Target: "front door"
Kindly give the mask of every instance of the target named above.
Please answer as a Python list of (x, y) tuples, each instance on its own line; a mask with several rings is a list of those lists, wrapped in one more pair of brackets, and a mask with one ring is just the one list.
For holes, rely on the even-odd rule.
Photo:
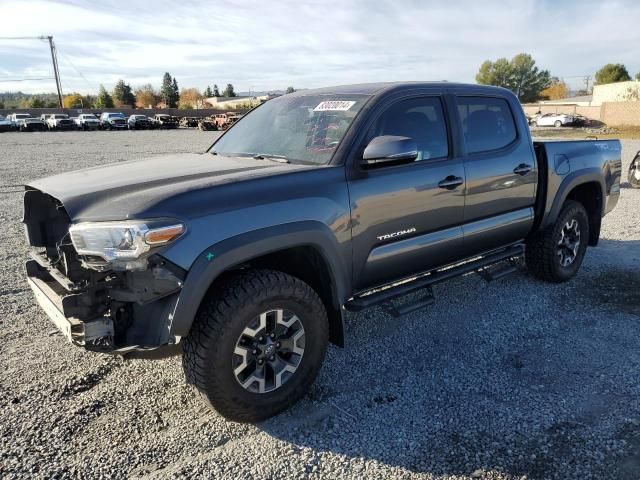
[(352, 221), (353, 271), (355, 288), (360, 291), (448, 263), (457, 258), (463, 241), (461, 225), (463, 221), (465, 177), (462, 159), (453, 157), (443, 99), (438, 96), (421, 96), (397, 101), (380, 114), (367, 134), (365, 145), (373, 138), (384, 135), (411, 137), (419, 147), (417, 160), (407, 164), (371, 168), (349, 181)]

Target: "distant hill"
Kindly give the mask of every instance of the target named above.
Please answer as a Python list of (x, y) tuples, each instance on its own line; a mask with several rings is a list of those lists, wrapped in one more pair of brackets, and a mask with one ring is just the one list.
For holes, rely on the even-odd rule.
[(22, 108), (26, 107), (30, 99), (34, 97), (41, 99), (46, 103), (53, 103), (56, 107), (58, 103), (57, 93), (50, 93), (30, 94), (21, 92), (4, 92), (0, 94), (0, 103), (4, 104), (5, 108)]
[(238, 96), (254, 96), (252, 97), (261, 96), (265, 96), (270, 94), (281, 95), (285, 93), (285, 90), (280, 90), (258, 91), (253, 91), (253, 89), (250, 93), (249, 91), (236, 92), (237, 97)]

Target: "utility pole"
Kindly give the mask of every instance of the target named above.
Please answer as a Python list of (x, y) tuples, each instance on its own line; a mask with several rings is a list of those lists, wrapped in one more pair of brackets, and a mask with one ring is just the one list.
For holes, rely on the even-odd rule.
[(50, 47), (56, 85), (59, 103), (59, 107), (63, 109), (63, 101), (61, 83), (59, 73), (56, 50), (55, 46), (53, 42), (53, 36), (48, 36), (46, 37), (40, 37), (43, 39), (47, 39), (49, 43)]
[(56, 83), (58, 97), (59, 103), (60, 108), (63, 108), (63, 101), (61, 84), (58, 65), (57, 58), (56, 48), (52, 36), (39, 36), (37, 37), (0, 37), (0, 40), (48, 40), (50, 47), (55, 79)]
[(591, 78), (592, 77), (588, 75), (584, 77), (584, 79), (586, 86), (586, 90), (588, 96), (589, 93), (589, 86)]

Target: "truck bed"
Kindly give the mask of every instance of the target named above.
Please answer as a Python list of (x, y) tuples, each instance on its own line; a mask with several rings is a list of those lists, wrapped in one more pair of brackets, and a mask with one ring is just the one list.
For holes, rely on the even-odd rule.
[(621, 161), (621, 145), (619, 140), (554, 140), (550, 141), (533, 141), (537, 159), (540, 179), (539, 184), (540, 188), (537, 193), (536, 214), (538, 225), (546, 226), (555, 216), (571, 191), (578, 183), (583, 184), (587, 181), (600, 194), (594, 195), (594, 201), (600, 204), (603, 216), (612, 210), (617, 203), (620, 195)]

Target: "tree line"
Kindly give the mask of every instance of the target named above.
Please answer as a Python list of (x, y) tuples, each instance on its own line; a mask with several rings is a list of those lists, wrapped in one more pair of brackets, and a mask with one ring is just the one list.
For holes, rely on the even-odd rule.
[[(519, 99), (523, 103), (529, 103), (541, 100), (554, 100), (568, 97), (570, 93), (569, 87), (562, 79), (552, 76), (549, 71), (539, 69), (531, 54), (523, 53), (514, 56), (510, 61), (506, 58), (500, 58), (495, 61), (487, 60), (481, 64), (475, 80), (480, 84), (499, 86), (511, 90)], [(595, 73), (595, 84), (600, 85), (632, 80), (626, 67), (622, 64), (608, 63)], [(585, 89), (574, 92), (578, 95), (588, 95), (589, 91)], [(634, 77), (640, 82), (640, 72)]]
[(142, 85), (134, 89), (122, 79), (117, 81), (111, 93), (101, 84), (96, 97), (84, 96), (77, 93), (66, 95), (63, 101), (65, 108), (80, 108), (89, 106), (95, 108), (169, 108), (192, 109), (205, 107), (204, 99), (214, 97), (235, 97), (236, 95), (233, 84), (228, 83), (221, 94), (218, 85), (214, 84), (213, 89), (208, 85), (203, 93), (197, 88), (179, 88), (177, 79), (167, 72), (163, 76), (161, 85), (158, 90), (151, 83)]
[[(117, 81), (113, 89), (109, 91), (101, 84), (97, 95), (73, 93), (65, 95), (63, 99), (63, 107), (78, 109), (85, 108), (178, 108), (185, 109), (202, 108), (206, 106), (204, 99), (214, 97), (237, 97), (232, 83), (228, 83), (221, 93), (217, 84), (208, 87), (202, 92), (197, 88), (179, 88), (177, 79), (167, 72), (163, 75), (160, 89), (156, 89), (152, 84), (145, 84), (133, 89), (130, 84), (121, 79)], [(14, 93), (0, 93), (0, 108), (58, 108), (57, 94), (28, 94), (20, 92)]]

